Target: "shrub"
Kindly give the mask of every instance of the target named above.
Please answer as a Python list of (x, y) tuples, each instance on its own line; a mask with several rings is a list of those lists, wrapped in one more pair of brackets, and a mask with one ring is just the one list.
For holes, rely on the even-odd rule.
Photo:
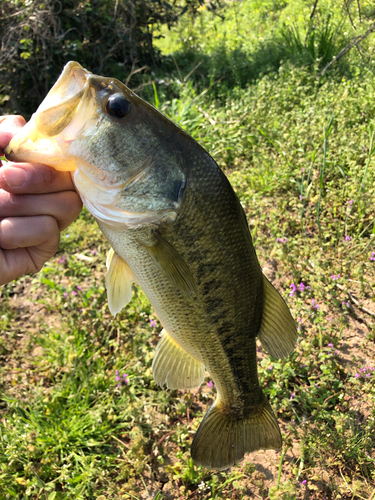
[[(159, 56), (152, 43), (152, 26), (164, 24), (171, 26), (186, 12), (195, 13), (204, 0), (189, 0), (184, 7), (178, 2), (147, 0), (82, 0), (78, 2), (71, 0), (9, 0), (0, 3), (0, 104), (27, 115), (34, 110), (56, 79), (65, 63), (71, 60), (76, 60), (95, 73), (111, 75), (123, 80), (138, 65), (149, 65), (155, 63)], [(211, 3), (214, 8), (219, 4), (215, 1)]]

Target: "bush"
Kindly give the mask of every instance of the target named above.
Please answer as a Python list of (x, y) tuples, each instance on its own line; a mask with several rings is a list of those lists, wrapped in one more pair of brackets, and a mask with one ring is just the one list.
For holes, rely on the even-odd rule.
[[(95, 73), (110, 75), (122, 79), (139, 65), (149, 65), (155, 63), (160, 54), (153, 47), (152, 26), (165, 24), (169, 27), (174, 23), (186, 12), (196, 14), (198, 8), (205, 0), (189, 0), (184, 7), (182, 3), (156, 0), (84, 0), (77, 2), (72, 0), (10, 0), (0, 3), (0, 106), (28, 115), (36, 108), (58, 76), (67, 61), (76, 60)], [(219, 4), (211, 1), (213, 8)]]

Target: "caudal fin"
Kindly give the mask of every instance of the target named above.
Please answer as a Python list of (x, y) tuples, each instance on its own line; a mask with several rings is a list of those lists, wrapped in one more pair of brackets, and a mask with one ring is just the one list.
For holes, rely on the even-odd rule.
[(216, 401), (207, 413), (202, 421), (194, 438), (191, 448), (191, 454), (195, 463), (211, 469), (222, 470), (232, 466), (243, 458), (245, 454), (261, 449), (280, 449), (282, 444), (282, 438), (276, 418), (265, 396), (258, 412), (253, 410), (249, 416), (235, 417), (226, 412), (222, 405)]

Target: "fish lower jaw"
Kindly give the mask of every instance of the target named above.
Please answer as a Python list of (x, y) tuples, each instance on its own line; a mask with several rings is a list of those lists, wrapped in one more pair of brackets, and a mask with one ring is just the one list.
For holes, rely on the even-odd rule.
[(128, 212), (117, 207), (113, 204), (109, 205), (94, 202), (87, 198), (80, 192), (80, 195), (83, 203), (88, 210), (95, 218), (99, 222), (107, 226), (121, 229), (135, 229), (139, 227), (144, 227), (148, 225), (153, 226), (157, 223), (166, 222), (172, 222), (177, 218), (177, 213), (173, 211), (153, 212)]

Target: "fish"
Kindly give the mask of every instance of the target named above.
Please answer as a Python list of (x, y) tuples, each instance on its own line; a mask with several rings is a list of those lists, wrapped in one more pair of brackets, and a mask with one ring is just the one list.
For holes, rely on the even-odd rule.
[(159, 386), (171, 389), (193, 389), (201, 386), (207, 370), (216, 386), (218, 396), (203, 418), (192, 442), (191, 455), (196, 464), (215, 470), (224, 470), (241, 461), (245, 454), (261, 449), (280, 449), (283, 443), (277, 420), (259, 382), (257, 370), (257, 338), (272, 357), (281, 358), (289, 356), (297, 340), (296, 325), (285, 301), (263, 274), (253, 244), (245, 212), (228, 179), (205, 149), (182, 129), (116, 79), (95, 75), (72, 60), (64, 68), (62, 73), (30, 120), (11, 141), (5, 153), (9, 160), (43, 163), (62, 171), (70, 171), (83, 202), (94, 217), (111, 246), (108, 254), (106, 284), (110, 311), (115, 316), (131, 299), (133, 281), (142, 287), (163, 327), (152, 364), (153, 377)]

